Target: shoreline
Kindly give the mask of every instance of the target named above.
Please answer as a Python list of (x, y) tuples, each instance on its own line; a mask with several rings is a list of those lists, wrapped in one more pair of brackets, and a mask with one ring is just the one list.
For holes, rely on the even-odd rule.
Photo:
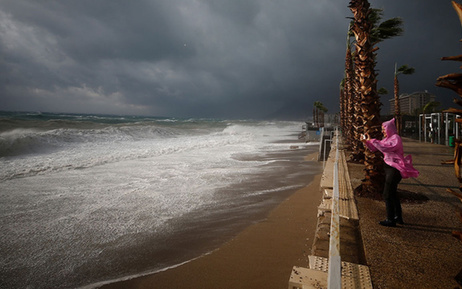
[[(157, 272), (140, 273), (140, 276), (123, 277), (117, 280), (96, 283), (82, 288), (124, 288), (218, 288), (247, 288), (251, 287), (278, 288), (287, 286), (291, 271), (293, 266), (307, 266), (317, 224), (317, 208), (321, 200), (320, 182), (321, 173), (313, 176), (309, 184), (291, 194), (267, 214), (266, 218), (245, 228), (233, 238), (214, 250), (196, 258)], [(314, 161), (317, 157), (317, 151), (304, 157), (304, 161)]]
[[(414, 165), (422, 172), (418, 179), (407, 179), (400, 184), (401, 189), (409, 189), (408, 198), (413, 194), (427, 195), (428, 199), (423, 202), (403, 202), (403, 212), (406, 216), (406, 223), (398, 228), (383, 228), (376, 222), (384, 216), (384, 201), (357, 197), (356, 198), (361, 216), (360, 225), (362, 244), (374, 287), (387, 288), (404, 288), (411, 284), (417, 288), (458, 288), (456, 275), (461, 266), (460, 242), (451, 236), (451, 230), (460, 229), (460, 221), (455, 214), (448, 216), (447, 212), (460, 208), (460, 201), (445, 191), (447, 187), (458, 188), (457, 180), (446, 177), (453, 174), (453, 167), (439, 165), (439, 159), (427, 157), (433, 155), (452, 157), (452, 148), (420, 143), (410, 140), (405, 140), (405, 151), (410, 151), (414, 157)], [(308, 267), (308, 260), (316, 233), (317, 206), (322, 198), (320, 187), (321, 173), (305, 187), (290, 195), (267, 215), (266, 219), (250, 226), (212, 253), (170, 270), (156, 274), (121, 282), (109, 284), (101, 288), (259, 288), (287, 288), (289, 274), (293, 266)], [(348, 163), (348, 169), (353, 187), (357, 185), (363, 175), (362, 165)]]

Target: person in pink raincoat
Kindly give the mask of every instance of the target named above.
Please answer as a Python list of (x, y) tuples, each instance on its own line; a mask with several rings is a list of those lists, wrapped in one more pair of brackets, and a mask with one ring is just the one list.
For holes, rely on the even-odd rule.
[(383, 153), (384, 157), (385, 183), (383, 193), (383, 197), (386, 203), (387, 219), (378, 223), (384, 226), (395, 227), (396, 223), (403, 224), (401, 204), (397, 192), (398, 185), (402, 178), (418, 177), (419, 173), (412, 165), (412, 159), (411, 155), (404, 157), (403, 147), (401, 138), (398, 134), (395, 124), (394, 118), (382, 124), (382, 131), (384, 138), (380, 140), (370, 138), (369, 134), (363, 135), (362, 140), (366, 147), (373, 152), (378, 150)]

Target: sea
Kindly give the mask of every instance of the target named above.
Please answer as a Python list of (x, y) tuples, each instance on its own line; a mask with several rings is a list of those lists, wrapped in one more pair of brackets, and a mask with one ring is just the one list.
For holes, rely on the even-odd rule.
[(0, 288), (95, 288), (104, 284), (168, 270), (214, 251), (246, 227), (264, 219), (268, 212), (297, 190), (307, 185), (323, 167), (318, 162), (306, 160), (305, 156), (318, 151), (319, 143), (313, 131), (300, 140), (304, 121), (270, 121), (205, 119), (31, 112), (0, 112), (0, 269)]

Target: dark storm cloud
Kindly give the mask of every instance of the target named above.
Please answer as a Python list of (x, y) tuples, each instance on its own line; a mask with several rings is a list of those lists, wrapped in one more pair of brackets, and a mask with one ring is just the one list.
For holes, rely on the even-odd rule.
[[(142, 1), (65, 1), (3, 0), (0, 7), (0, 109), (142, 114), (207, 117), (262, 117), (279, 113), (292, 114), (297, 117), (309, 116), (313, 101), (322, 100), (332, 113), (338, 110), (338, 87), (343, 74), (346, 33), (351, 14), (346, 3), (330, 0), (319, 1), (311, 0), (247, 0), (225, 1), (208, 0)], [(373, 7), (385, 9), (385, 18), (400, 16), (405, 20), (405, 35), (382, 43), (378, 52), (379, 86), (385, 86), (391, 92), (394, 63), (411, 65), (417, 69), (415, 75), (401, 77), (401, 92), (425, 90), (442, 95), (444, 89), (435, 89), (434, 82), (439, 75), (457, 71), (457, 65), (440, 62), (440, 56), (459, 54), (460, 25), (449, 1), (410, 1), (370, 1)]]
[(414, 0), (406, 1), (405, 5), (400, 5), (404, 2), (383, 0), (373, 2), (375, 7), (384, 9), (386, 17), (403, 17), (405, 31), (403, 36), (385, 41), (379, 45), (380, 49), (378, 53), (379, 86), (385, 86), (391, 94), (381, 100), (386, 103), (393, 94), (393, 75), (395, 63), (399, 66), (406, 64), (415, 68), (416, 72), (412, 75), (403, 75), (399, 76), (400, 84), (400, 92), (428, 91), (435, 94), (442, 104), (441, 108), (453, 107), (452, 98), (458, 96), (450, 90), (436, 87), (435, 82), (438, 77), (449, 73), (460, 72), (459, 63), (455, 62), (441, 61), (441, 57), (462, 54), (461, 46), (459, 41), (462, 37), (461, 25), (455, 11), (452, 6), (450, 1), (422, 1)]

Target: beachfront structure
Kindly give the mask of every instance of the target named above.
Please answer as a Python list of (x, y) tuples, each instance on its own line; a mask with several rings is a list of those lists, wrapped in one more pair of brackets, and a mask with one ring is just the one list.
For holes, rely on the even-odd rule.
[(460, 126), (455, 120), (460, 117), (455, 114), (451, 113), (431, 113), (429, 114), (420, 114), (419, 119), (419, 140), (421, 141), (452, 146), (454, 146), (454, 139), (459, 139), (460, 130)]
[[(400, 108), (401, 114), (413, 115), (417, 109), (423, 108), (426, 104), (430, 102), (435, 101), (436, 95), (432, 94), (427, 91), (421, 92), (415, 92), (411, 94), (401, 94), (399, 97)], [(393, 115), (395, 114), (394, 103), (394, 99), (390, 99), (390, 114)]]

